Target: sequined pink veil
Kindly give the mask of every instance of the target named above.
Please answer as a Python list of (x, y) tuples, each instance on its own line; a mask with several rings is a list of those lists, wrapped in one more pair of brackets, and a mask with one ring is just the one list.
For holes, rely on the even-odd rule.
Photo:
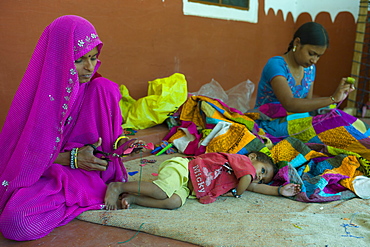
[[(100, 53), (102, 44), (92, 24), (83, 18), (76, 16), (62, 16), (53, 21), (44, 31), (40, 37), (23, 78), (14, 98), (0, 135), (0, 145), (3, 149), (0, 153), (0, 229), (5, 237), (17, 240), (29, 240), (43, 237), (56, 227), (67, 223), (83, 211), (91, 209), (99, 209), (102, 205), (107, 181), (127, 181), (127, 174), (120, 159), (113, 160), (105, 172), (74, 170), (68, 167), (53, 163), (59, 153), (89, 143), (95, 143), (101, 136), (103, 140), (102, 150), (109, 153), (115, 140), (121, 133), (122, 119), (118, 103), (120, 96), (118, 85), (102, 77), (80, 85), (74, 61), (97, 46)], [(101, 66), (99, 60), (95, 71)]]

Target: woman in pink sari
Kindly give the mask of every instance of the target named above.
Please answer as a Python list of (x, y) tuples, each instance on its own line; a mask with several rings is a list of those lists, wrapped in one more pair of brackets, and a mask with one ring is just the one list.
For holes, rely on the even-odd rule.
[(109, 162), (102, 157), (96, 154), (95, 150), (112, 153), (115, 142), (124, 140), (119, 138), (122, 134), (122, 118), (119, 106), (120, 94), (118, 85), (96, 73), (100, 63), (98, 59), (102, 44), (92, 24), (83, 18), (76, 16), (62, 16), (53, 21), (44, 31), (39, 40), (12, 104), (0, 135), (0, 144), (2, 148), (0, 155), (0, 230), (6, 238), (20, 241), (38, 239), (48, 234), (56, 227), (64, 225), (86, 210), (104, 209), (104, 198), (108, 182), (127, 182), (127, 173), (119, 157), (111, 156)]

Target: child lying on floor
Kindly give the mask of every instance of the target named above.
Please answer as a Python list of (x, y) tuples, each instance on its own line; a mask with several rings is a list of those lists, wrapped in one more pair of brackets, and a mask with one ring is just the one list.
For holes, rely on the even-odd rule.
[(300, 192), (300, 187), (296, 184), (289, 184), (278, 187), (265, 185), (271, 181), (277, 171), (277, 167), (267, 155), (261, 152), (252, 152), (247, 155), (223, 153), (208, 153), (192, 157), (176, 157), (165, 161), (159, 166), (158, 179), (152, 182), (139, 181), (125, 182), (113, 182), (109, 184), (105, 197), (106, 210), (114, 210), (120, 208), (127, 209), (132, 204), (136, 204), (141, 206), (168, 209), (175, 209), (181, 207), (185, 202), (189, 195), (195, 195), (201, 203), (207, 204), (215, 201), (217, 197), (231, 191), (232, 195), (239, 199), (245, 190), (271, 195), (294, 196)]

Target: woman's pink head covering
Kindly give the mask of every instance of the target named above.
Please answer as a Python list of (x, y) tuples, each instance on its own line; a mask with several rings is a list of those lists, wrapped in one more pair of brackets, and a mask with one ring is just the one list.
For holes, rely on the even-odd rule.
[[(74, 62), (76, 60), (97, 46), (100, 53), (102, 43), (93, 25), (85, 19), (78, 16), (68, 15), (57, 18), (45, 28), (37, 44), (21, 83), (16, 93), (0, 135), (0, 144), (1, 148), (0, 157), (0, 214), (10, 196), (17, 188), (26, 187), (33, 184), (54, 161), (65, 143), (65, 136), (66, 128), (72, 128), (66, 124), (73, 108), (77, 106), (75, 104), (83, 84), (80, 84)], [(100, 61), (98, 61), (95, 71), (100, 67)]]

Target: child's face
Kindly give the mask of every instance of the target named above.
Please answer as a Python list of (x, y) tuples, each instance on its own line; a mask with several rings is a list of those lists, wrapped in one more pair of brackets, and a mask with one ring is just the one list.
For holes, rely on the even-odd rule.
[(267, 163), (262, 162), (257, 160), (257, 155), (254, 153), (252, 153), (248, 155), (248, 156), (256, 170), (256, 176), (254, 177), (252, 182), (255, 183), (268, 183), (272, 181), (274, 174), (274, 170), (272, 165)]
[(253, 183), (264, 183), (264, 184), (268, 183), (272, 181), (274, 175), (274, 171), (272, 165), (255, 160), (251, 160), (254, 167), (255, 167), (256, 171), (256, 175), (253, 179)]

